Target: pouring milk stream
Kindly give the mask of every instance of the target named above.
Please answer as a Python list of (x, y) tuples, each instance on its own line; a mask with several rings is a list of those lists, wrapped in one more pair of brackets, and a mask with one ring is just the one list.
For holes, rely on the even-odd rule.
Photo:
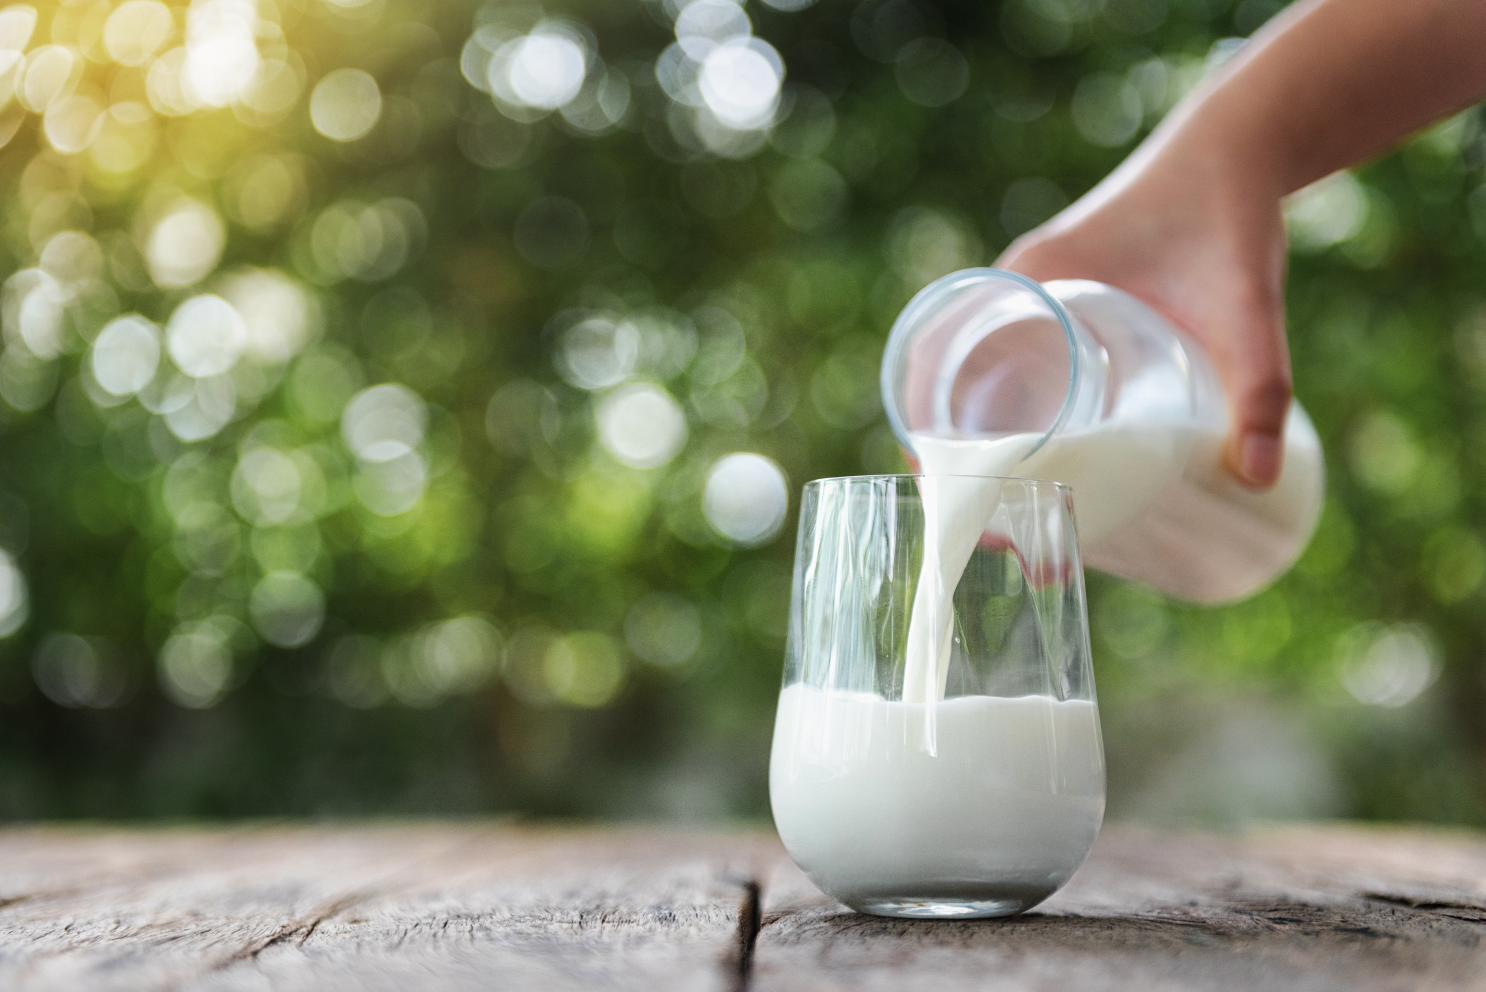
[[(1102, 570), (1149, 583), (1180, 599), (1213, 603), (1245, 598), (1273, 580), (1299, 556), (1318, 522), (1324, 490), (1321, 446), (1312, 423), (1297, 402), (1288, 413), (1283, 473), (1274, 488), (1258, 493), (1241, 486), (1220, 464), (1228, 424), (1226, 399), (1211, 361), (1198, 345), (1140, 301), (1112, 287), (1085, 281), (1059, 281), (1042, 286), (1015, 273), (979, 268), (949, 275), (920, 292), (897, 319), (884, 354), (882, 386), (888, 416), (902, 444), (918, 458), (924, 476), (1010, 476), (1060, 482), (1072, 487), (1083, 560)], [(913, 703), (942, 701), (953, 635), (952, 594), (978, 542), (996, 537), (985, 530), (1000, 493), (995, 479), (921, 479), (925, 524), (925, 554), (909, 623), (903, 701)]]

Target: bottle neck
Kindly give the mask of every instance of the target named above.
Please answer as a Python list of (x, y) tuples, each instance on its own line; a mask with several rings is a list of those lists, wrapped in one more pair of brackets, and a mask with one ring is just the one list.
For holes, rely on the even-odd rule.
[[(1039, 284), (1034, 283), (1036, 311), (1027, 305), (1029, 300), (1009, 298), (985, 309), (956, 333), (942, 355), (933, 390), (933, 433), (950, 435), (981, 431), (995, 435), (1041, 431), (1044, 436), (1028, 450), (1026, 458), (1044, 446), (1054, 435), (1090, 430), (1103, 418), (1109, 379), (1109, 353), (1069, 308)], [(1024, 401), (998, 404), (1021, 411), (1021, 415), (1002, 420), (992, 395), (998, 390)], [(1036, 427), (1024, 420), (1028, 409), (1045, 411), (1035, 417)], [(966, 378), (975, 380), (976, 386), (966, 388)]]
[(907, 449), (914, 450), (913, 435), (992, 439), (1015, 435), (1042, 435), (1030, 450), (1038, 450), (1055, 434), (1088, 429), (1103, 418), (1109, 366), (1107, 351), (1062, 301), (1038, 283), (1016, 272), (975, 268), (947, 276), (921, 291), (898, 318), (885, 348), (882, 375), (884, 405), (892, 427)]

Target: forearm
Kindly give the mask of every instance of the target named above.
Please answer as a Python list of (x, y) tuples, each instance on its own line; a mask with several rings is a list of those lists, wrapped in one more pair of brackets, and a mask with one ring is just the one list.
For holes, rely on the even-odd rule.
[(1247, 173), (1246, 182), (1263, 184), (1266, 192), (1281, 197), (1334, 171), (1371, 158), (1425, 124), (1467, 106), (1486, 95), (1486, 0), (1301, 0), (1265, 26), (1230, 63), (1173, 113), (1156, 142), (1221, 153)]

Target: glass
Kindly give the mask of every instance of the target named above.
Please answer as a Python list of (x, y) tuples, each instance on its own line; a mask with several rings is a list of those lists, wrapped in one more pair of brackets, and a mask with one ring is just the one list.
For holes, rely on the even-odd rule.
[(1090, 566), (1149, 583), (1178, 598), (1206, 603), (1242, 599), (1277, 578), (1303, 551), (1318, 523), (1324, 492), (1324, 463), (1318, 437), (1305, 411), (1293, 401), (1286, 421), (1284, 471), (1274, 488), (1259, 493), (1242, 486), (1222, 465), (1229, 406), (1215, 367), (1198, 343), (1140, 300), (1120, 290), (1089, 280), (1062, 280), (1041, 284), (1014, 272), (981, 267), (949, 274), (915, 295), (895, 323), (884, 352), (880, 384), (887, 416), (900, 441), (929, 473), (1013, 474), (1071, 483), (1079, 495), (1084, 556)]
[(878, 476), (819, 480), (803, 487), (785, 669), (771, 756), (770, 789), (775, 823), (789, 855), (821, 889), (862, 913), (905, 917), (977, 917), (1006, 915), (1029, 909), (1063, 886), (1087, 857), (1102, 820), (1105, 794), (1104, 762), (1090, 658), (1085, 594), (1070, 489), (1056, 483), (964, 476)]

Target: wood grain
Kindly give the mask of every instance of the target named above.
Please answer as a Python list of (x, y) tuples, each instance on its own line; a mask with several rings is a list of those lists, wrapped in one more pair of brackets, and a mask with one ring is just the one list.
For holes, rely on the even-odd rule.
[(819, 894), (791, 864), (777, 863), (765, 887), (763, 922), (753, 957), (752, 987), (757, 990), (1131, 989), (1136, 990), (1274, 989), (1301, 990), (1486, 989), (1486, 845), (1479, 836), (1327, 827), (1272, 831), (1244, 837), (1173, 837), (1106, 828), (1088, 862), (1067, 888), (1029, 914), (1003, 920), (911, 922), (876, 919), (853, 914)]
[(774, 852), (758, 838), (639, 830), (571, 830), (447, 825), (345, 829), (275, 827), (217, 831), (12, 830), (0, 837), (0, 989), (525, 989), (732, 989), (739, 970), (739, 910), (747, 898), (747, 882)]
[(1479, 835), (1330, 826), (1274, 830), (1242, 836), (1162, 835), (1107, 827), (1088, 863), (1066, 890), (1029, 915), (1000, 921), (914, 923), (859, 917), (820, 894), (791, 863), (770, 833), (443, 823), (332, 827), (252, 824), (220, 829), (41, 828), (0, 830), (0, 990), (267, 990), (536, 989), (704, 990), (965, 989), (1454, 989), (1486, 991), (1486, 839)]

